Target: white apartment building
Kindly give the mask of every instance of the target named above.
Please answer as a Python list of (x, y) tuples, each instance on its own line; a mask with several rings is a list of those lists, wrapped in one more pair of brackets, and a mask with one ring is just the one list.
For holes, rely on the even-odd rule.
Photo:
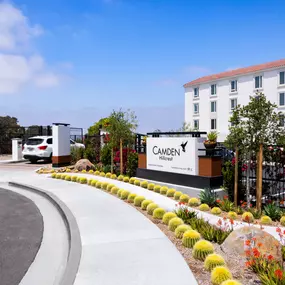
[(202, 131), (217, 131), (219, 134), (218, 141), (223, 142), (228, 134), (229, 120), (233, 110), (238, 104), (245, 105), (249, 102), (249, 97), (255, 94), (256, 91), (262, 91), (268, 99), (278, 105), (278, 111), (285, 112), (285, 59), (277, 61), (229, 71), (203, 77), (192, 81), (184, 85), (185, 91), (185, 122), (190, 123), (191, 126)]

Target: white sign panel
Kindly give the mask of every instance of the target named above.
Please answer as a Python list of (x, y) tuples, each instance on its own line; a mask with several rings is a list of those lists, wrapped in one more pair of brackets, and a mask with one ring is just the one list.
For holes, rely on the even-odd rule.
[(192, 175), (198, 175), (198, 149), (204, 149), (203, 142), (206, 138), (180, 137), (160, 137), (156, 138), (147, 138), (147, 169), (161, 171), (178, 173)]

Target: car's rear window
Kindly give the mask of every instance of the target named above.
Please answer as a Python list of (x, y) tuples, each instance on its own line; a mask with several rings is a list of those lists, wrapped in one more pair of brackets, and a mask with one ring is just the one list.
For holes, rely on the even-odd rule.
[(42, 139), (28, 139), (26, 143), (26, 145), (37, 145), (41, 144), (44, 140)]

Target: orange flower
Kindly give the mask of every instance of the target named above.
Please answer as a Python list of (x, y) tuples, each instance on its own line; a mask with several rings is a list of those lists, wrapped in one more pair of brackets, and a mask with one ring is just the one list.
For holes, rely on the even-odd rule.
[(263, 245), (260, 241), (257, 245), (258, 247), (262, 247)]
[(269, 261), (275, 260), (273, 259), (275, 258), (271, 255), (268, 255), (268, 257), (267, 257)]
[(223, 200), (227, 200), (228, 198), (228, 196), (226, 194), (223, 198), (225, 199)]
[(281, 280), (283, 276), (283, 271), (281, 269), (277, 269), (277, 271), (276, 269), (274, 273), (277, 278)]
[(216, 202), (219, 203), (222, 201), (218, 199), (217, 198)]
[(233, 225), (234, 224), (234, 220), (232, 219), (230, 219), (230, 224)]
[(251, 251), (250, 250), (246, 250), (245, 253), (248, 258), (251, 254)]
[(245, 266), (248, 267), (252, 266), (251, 265), (251, 263), (252, 262), (249, 261), (245, 262)]
[(260, 253), (258, 249), (257, 248), (253, 248), (253, 251), (252, 249), (254, 256), (254, 257), (259, 258), (260, 257)]
[(246, 246), (250, 246), (251, 245), (251, 241), (250, 240), (246, 240), (245, 243)]

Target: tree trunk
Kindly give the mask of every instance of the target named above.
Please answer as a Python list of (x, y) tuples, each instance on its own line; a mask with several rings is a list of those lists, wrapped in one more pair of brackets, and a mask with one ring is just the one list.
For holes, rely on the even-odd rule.
[(111, 172), (113, 175), (114, 161), (114, 150), (112, 146), (111, 151)]
[(258, 166), (257, 164), (258, 170), (258, 177), (257, 175), (258, 186), (256, 189), (256, 204), (257, 210), (261, 210), (262, 206), (262, 185), (263, 167), (263, 146), (261, 143), (259, 149), (258, 162)]
[(123, 141), (124, 140), (120, 139), (120, 174), (123, 175)]
[(250, 165), (251, 153), (249, 153), (247, 159), (247, 164), (246, 162), (247, 167), (246, 172), (246, 196), (247, 208), (251, 207), (250, 206), (250, 194), (249, 196), (250, 192)]
[(236, 148), (235, 164), (235, 168), (234, 185), (234, 202), (236, 208), (238, 205), (238, 165), (239, 155), (238, 148)]

